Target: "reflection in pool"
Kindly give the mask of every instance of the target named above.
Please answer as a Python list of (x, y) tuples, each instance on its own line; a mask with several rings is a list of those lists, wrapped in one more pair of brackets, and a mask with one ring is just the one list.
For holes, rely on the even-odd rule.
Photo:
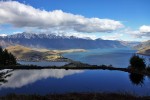
[(8, 82), (8, 80), (6, 78), (10, 77), (12, 74), (13, 73), (9, 73), (14, 70), (0, 70), (0, 85), (1, 85)]
[(141, 85), (141, 87), (144, 83), (145, 76), (140, 74), (132, 73), (128, 75), (130, 76), (129, 77), (131, 81), (134, 85)]
[(13, 71), (11, 74), (13, 75), (10, 77), (5, 79), (10, 80), (6, 83), (1, 85), (3, 86), (0, 87), (7, 88), (16, 88), (24, 86), (35, 82), (42, 79), (53, 78), (57, 78), (57, 79), (65, 77), (63, 76), (71, 75), (76, 73), (80, 73), (84, 71), (78, 70), (68, 70), (68, 71), (64, 69), (56, 69), (50, 70), (45, 69), (41, 70), (19, 70)]
[[(139, 95), (150, 95), (150, 81), (149, 77), (132, 74), (131, 74), (124, 72), (117, 71), (99, 70), (75, 70), (55, 69), (45, 69), (41, 70), (18, 70), (12, 71), (6, 74), (12, 74), (8, 77), (6, 77), (7, 82), (5, 83), (1, 83), (0, 90), (0, 95), (5, 95), (10, 93), (25, 94), (40, 94), (42, 95), (50, 93), (58, 93), (79, 92), (126, 92), (135, 93)], [(137, 76), (139, 77), (134, 77)]]

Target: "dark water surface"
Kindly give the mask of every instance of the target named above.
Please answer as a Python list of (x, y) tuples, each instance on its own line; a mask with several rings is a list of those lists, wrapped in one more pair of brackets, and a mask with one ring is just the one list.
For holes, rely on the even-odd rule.
[(142, 76), (138, 76), (138, 78), (134, 77), (138, 75), (131, 75), (125, 72), (116, 71), (100, 70), (75, 70), (55, 69), (44, 69), (42, 70), (16, 70), (9, 73), (12, 74), (8, 77), (4, 79), (8, 81), (5, 83), (1, 82), (0, 91), (0, 95), (5, 95), (9, 93), (26, 94), (40, 94), (42, 95), (50, 93), (59, 93), (78, 92), (124, 92), (135, 93), (139, 95), (150, 95), (150, 78)]

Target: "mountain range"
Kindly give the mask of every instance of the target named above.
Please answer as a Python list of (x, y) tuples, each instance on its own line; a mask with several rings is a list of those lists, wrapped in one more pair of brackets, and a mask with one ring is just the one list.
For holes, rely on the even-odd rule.
[(120, 48), (128, 46), (124, 43), (120, 41), (114, 40), (109, 40), (97, 39), (93, 40), (89, 38), (81, 38), (73, 36), (65, 36), (63, 35), (61, 36), (53, 34), (43, 34), (45, 33), (38, 34), (34, 33), (30, 33), (22, 32), (24, 33), (20, 33), (11, 35), (4, 36), (0, 36), (0, 45), (4, 47), (6, 47), (12, 45), (21, 45), (29, 47), (39, 48), (54, 49), (88, 49), (105, 48)]

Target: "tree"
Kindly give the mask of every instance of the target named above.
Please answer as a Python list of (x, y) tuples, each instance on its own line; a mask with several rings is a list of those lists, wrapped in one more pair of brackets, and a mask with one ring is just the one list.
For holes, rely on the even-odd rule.
[(17, 61), (16, 63), (16, 59), (10, 52), (9, 54), (9, 64), (12, 65), (16, 65)]
[(139, 55), (134, 54), (130, 59), (130, 67), (134, 69), (140, 70), (144, 70), (146, 68), (145, 59), (138, 56)]
[(3, 56), (2, 56), (4, 60), (4, 65), (10, 65), (9, 62), (10, 58), (9, 60), (9, 54), (6, 48), (3, 52)]
[(16, 63), (16, 58), (10, 53), (6, 50), (8, 49), (3, 50), (1, 46), (0, 48), (0, 65), (4, 65), (2, 66), (9, 65), (16, 65), (17, 61)]
[(0, 65), (2, 65), (3, 61), (3, 56), (2, 58), (3, 54), (3, 50), (1, 46), (0, 49)]

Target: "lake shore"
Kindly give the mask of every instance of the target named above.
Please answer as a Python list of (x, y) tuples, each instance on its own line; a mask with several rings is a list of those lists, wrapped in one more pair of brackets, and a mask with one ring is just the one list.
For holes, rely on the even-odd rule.
[(45, 96), (41, 95), (30, 95), (14, 94), (10, 94), (5, 96), (1, 96), (0, 99), (1, 100), (149, 100), (150, 98), (150, 96), (137, 96), (133, 94), (127, 93), (68, 93), (64, 94), (53, 94), (43, 95)]
[(28, 65), (18, 65), (20, 64), (13, 66), (1, 66), (0, 70), (4, 69), (8, 69), (21, 70), (26, 70), (41, 69), (59, 69), (74, 70), (89, 70), (87, 69), (94, 70), (108, 70), (117, 71), (121, 71), (130, 73), (134, 73), (144, 75), (150, 76), (150, 72), (147, 70), (139, 71), (134, 69), (128, 68), (118, 68), (111, 65), (107, 66), (108, 65), (91, 65), (79, 62), (74, 62), (76, 61), (72, 62), (63, 66), (58, 66), (60, 67), (54, 66), (44, 66)]

